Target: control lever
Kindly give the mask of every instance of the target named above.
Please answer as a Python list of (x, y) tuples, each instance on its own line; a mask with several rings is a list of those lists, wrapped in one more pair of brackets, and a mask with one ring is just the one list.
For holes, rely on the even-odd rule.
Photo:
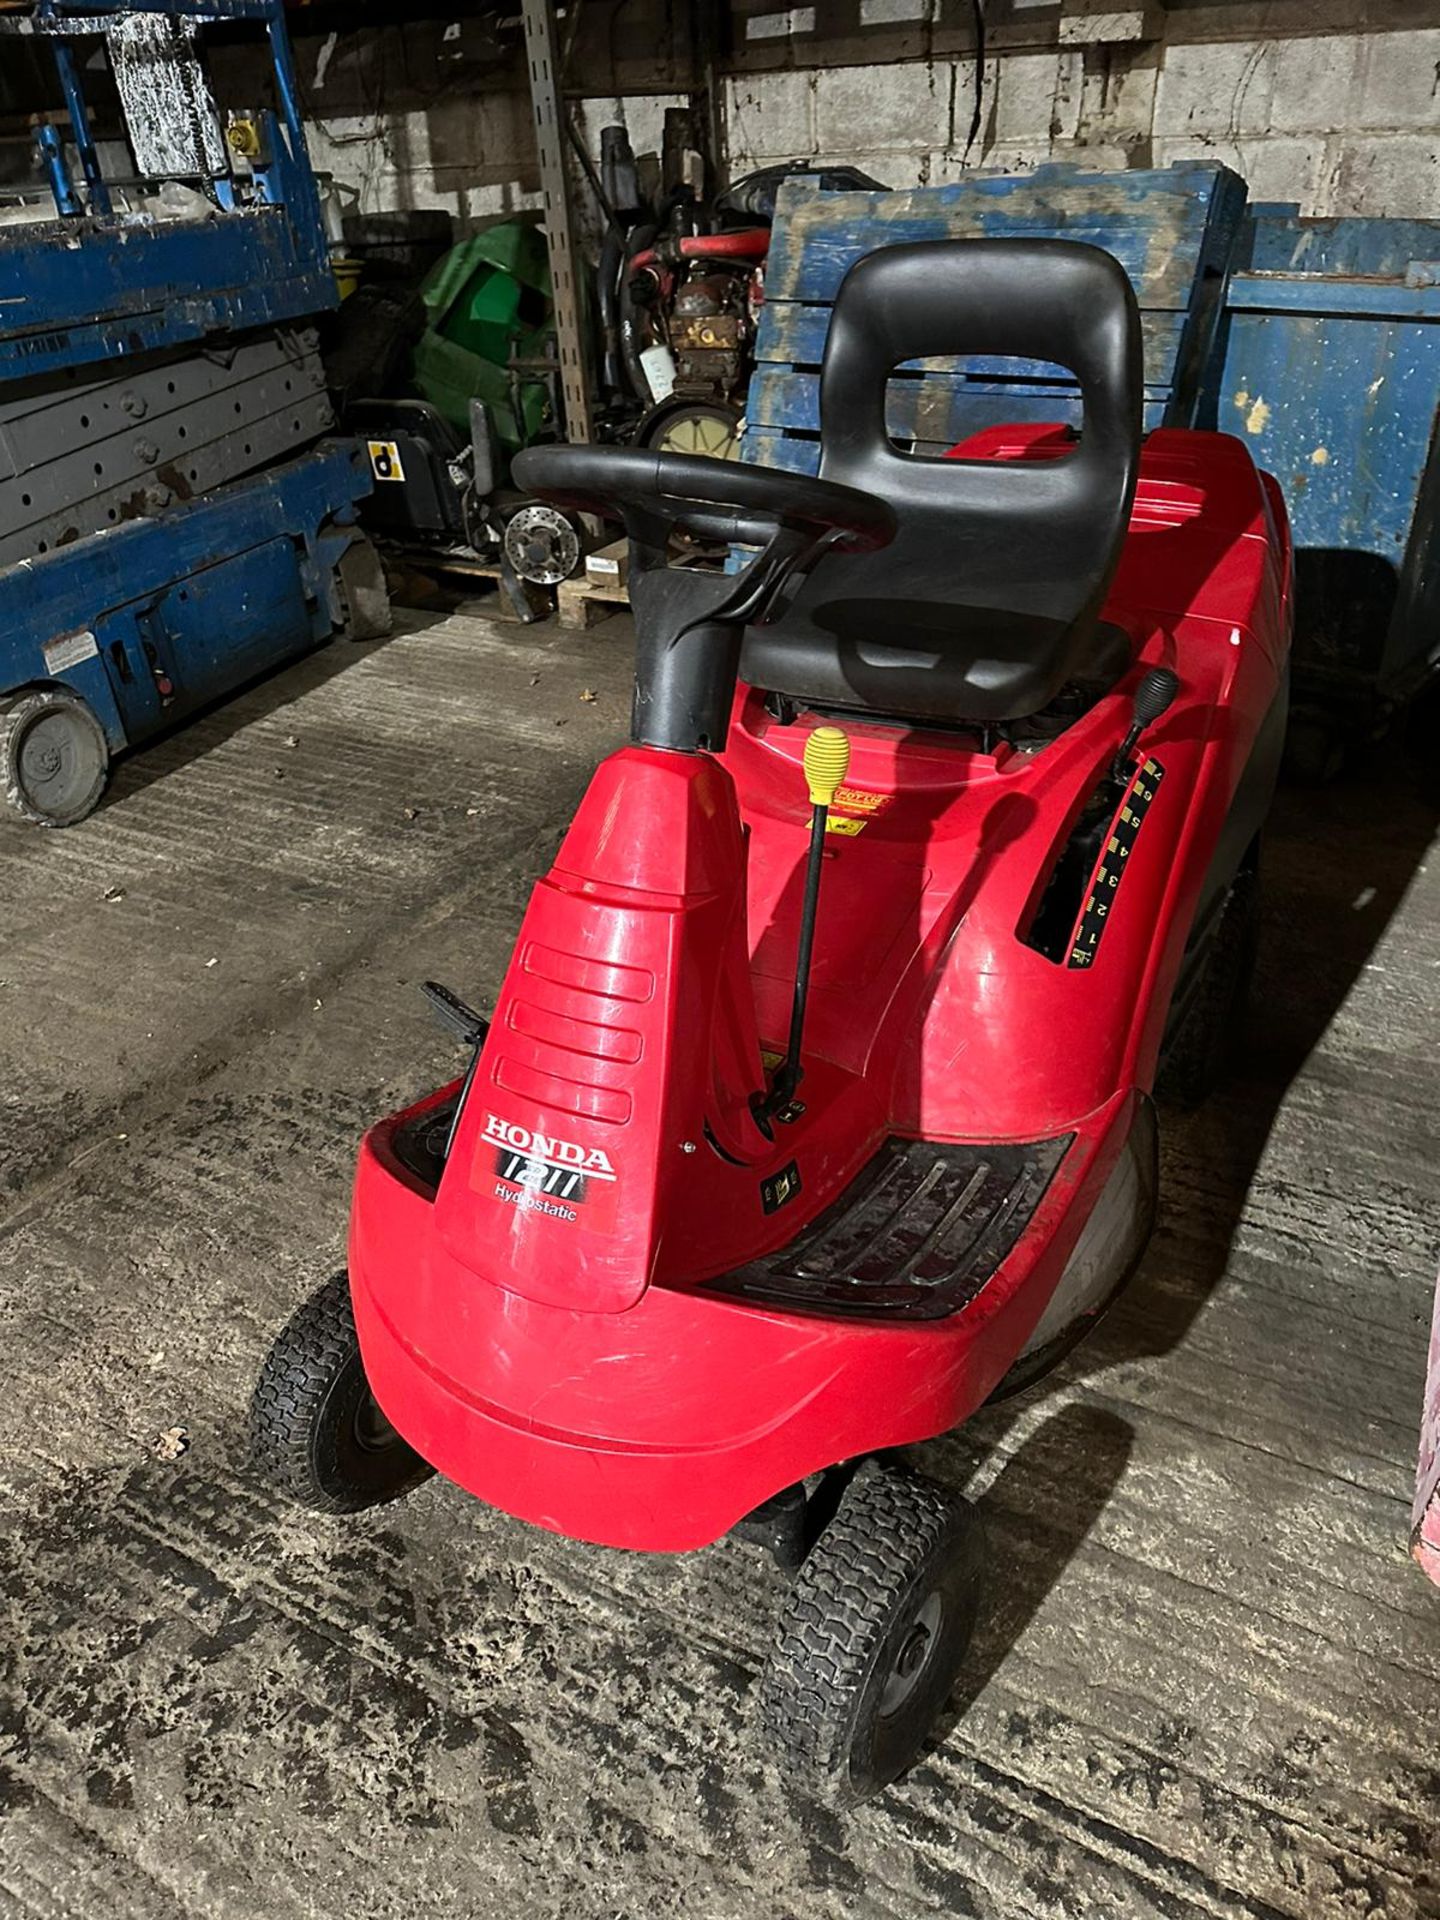
[(1131, 724), (1112, 764), (1111, 775), (1115, 783), (1124, 784), (1129, 777), (1131, 756), (1143, 731), (1154, 723), (1172, 704), (1181, 686), (1178, 677), (1171, 669), (1162, 667), (1147, 671), (1133, 695)]
[(440, 1024), (462, 1044), (471, 1050), (471, 1056), (454, 1109), (442, 1157), (444, 1163), (448, 1160), (481, 1056), (481, 1050), (489, 1029), (489, 1023), (446, 987), (436, 981), (424, 981), (421, 988)]
[(488, 1033), (489, 1022), (471, 1008), (446, 987), (434, 981), (427, 981), (422, 984), (422, 990), (440, 1024), (463, 1045), (472, 1049), (478, 1049)]
[(850, 743), (842, 729), (824, 724), (812, 730), (806, 742), (803, 761), (812, 815), (788, 1048), (767, 1094), (757, 1107), (757, 1117), (764, 1123), (790, 1106), (802, 1075), (800, 1057), (808, 993), (828, 811), (849, 767)]

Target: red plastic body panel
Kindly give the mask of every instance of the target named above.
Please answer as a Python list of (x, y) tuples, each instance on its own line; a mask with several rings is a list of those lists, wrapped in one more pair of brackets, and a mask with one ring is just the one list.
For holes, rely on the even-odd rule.
[[(1288, 536), (1277, 500), (1238, 441), (1165, 431), (1147, 442), (1129, 541), (1106, 613), (1135, 640), (1133, 671), (1060, 736), (1034, 752), (885, 724), (854, 723), (840, 830), (827, 838), (799, 1117), (766, 1141), (747, 1104), (787, 1029), (809, 816), (800, 764), (810, 719), (783, 726), (742, 686), (721, 758), (625, 748), (601, 765), (550, 872), (533, 893), (438, 1193), (433, 1199), (391, 1151), (398, 1115), (365, 1137), (352, 1210), (349, 1266), (364, 1360), (392, 1422), (440, 1470), (491, 1503), (556, 1531), (615, 1545), (669, 1550), (703, 1545), (776, 1490), (838, 1459), (939, 1434), (968, 1416), (1005, 1373), (1038, 1321), (1150, 1084), (1186, 936), (1237, 785), (1279, 685), (1288, 638)], [(781, 1312), (728, 1298), (703, 1284), (785, 1245), (837, 1197), (889, 1134), (943, 1141), (1034, 1141), (1076, 1136), (1027, 1230), (974, 1300), (950, 1319), (916, 1325)], [(1175, 666), (1182, 691), (1143, 743), (1162, 771), (1090, 965), (1054, 961), (1025, 942), (1048, 874), (1123, 735), (1135, 680), (1159, 663)], [(1026, 428), (977, 436), (966, 457), (1049, 458), (1064, 444), (1054, 430)], [(789, 1200), (767, 1212), (765, 1186), (789, 1167), (799, 1176)]]

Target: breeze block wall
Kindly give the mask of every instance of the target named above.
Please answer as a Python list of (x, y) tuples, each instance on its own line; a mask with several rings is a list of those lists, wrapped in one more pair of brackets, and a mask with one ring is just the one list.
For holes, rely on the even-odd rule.
[[(1074, 0), (1051, 6), (993, 5), (978, 129), (972, 142), (977, 62), (955, 43), (974, 44), (961, 10), (937, 0), (852, 0), (848, 3), (743, 13), (724, 103), (731, 172), (792, 157), (854, 162), (894, 188), (942, 182), (976, 166), (1010, 171), (1054, 159), (1097, 167), (1162, 166), (1179, 159), (1215, 159), (1246, 177), (1253, 200), (1297, 201), (1307, 215), (1440, 216), (1440, 10), (1433, 6), (1191, 5), (1096, 8)], [(877, 59), (864, 58), (871, 36)]]

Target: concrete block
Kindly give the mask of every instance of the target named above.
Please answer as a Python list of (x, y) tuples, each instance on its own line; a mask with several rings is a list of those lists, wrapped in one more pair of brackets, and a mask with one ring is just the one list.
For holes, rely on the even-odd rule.
[(1165, 23), (1164, 8), (1155, 0), (1145, 0), (1138, 6), (1118, 7), (1110, 0), (1063, 0), (1058, 36), (1062, 47), (1133, 43), (1158, 39), (1163, 35)]
[[(951, 101), (949, 147), (947, 152), (936, 155), (936, 181), (955, 178), (962, 159), (974, 112), (976, 63), (972, 58), (958, 58), (947, 63)], [(987, 60), (984, 72), (980, 126), (969, 160), (972, 167), (979, 164), (984, 142), (993, 124), (998, 105), (999, 59)]]
[(772, 10), (747, 16), (738, 23), (745, 39), (751, 43), (769, 41), (814, 32), (816, 27), (816, 8), (811, 5)]
[(1151, 165), (1147, 149), (1143, 158), (1137, 161), (1137, 140), (1106, 137), (1096, 133), (1088, 133), (1078, 140), (1053, 143), (1048, 157), (1050, 161), (1071, 164), (1090, 172), (1124, 172), (1137, 165)]
[(1232, 43), (1167, 45), (1157, 84), (1155, 130), (1157, 139), (1175, 139), (1191, 134), (1210, 134), (1229, 138), (1269, 132), (1274, 44)]
[(1360, 36), (1333, 35), (1329, 36), (1278, 40), (1272, 48), (1269, 127), (1273, 133), (1324, 133), (1354, 125), (1363, 42)]
[(1375, 33), (1364, 36), (1360, 51), (1359, 95), (1347, 124), (1366, 128), (1404, 130), (1440, 130), (1440, 28), (1410, 32)]
[(808, 71), (735, 76), (726, 82), (724, 93), (725, 140), (733, 174), (745, 165), (766, 161), (810, 157), (816, 151), (814, 129), (814, 74)]
[[(996, 93), (993, 126), (987, 129), (998, 143), (1043, 141), (1073, 137), (1079, 124), (1078, 55), (1048, 51), (1002, 54), (995, 59)], [(956, 122), (969, 118), (962, 115), (957, 94)]]
[(1176, 161), (1202, 160), (1224, 164), (1247, 180), (1251, 201), (1297, 201), (1305, 214), (1326, 213), (1326, 156), (1324, 142), (1288, 137), (1263, 137), (1232, 140), (1190, 137), (1158, 138), (1152, 144), (1153, 165), (1164, 168)]
[(937, 170), (940, 156), (936, 150), (906, 151), (894, 148), (875, 150), (849, 148), (830, 150), (822, 148), (814, 157), (819, 162), (853, 166), (888, 188), (900, 190), (937, 183), (941, 177)]
[(944, 64), (914, 61), (888, 65), (839, 67), (819, 71), (815, 76), (813, 103), (816, 147), (823, 155), (868, 147), (873, 150), (935, 151), (943, 148), (950, 137), (950, 69)]
[(1440, 145), (1433, 134), (1358, 135), (1339, 142), (1331, 189), (1333, 205), (1325, 210), (1337, 214), (1405, 218), (1434, 218), (1440, 205)]
[(1147, 147), (1153, 135), (1160, 49), (1152, 44), (1112, 48), (1104, 62), (1087, 62), (1076, 52), (1062, 57), (1073, 64), (1074, 76), (1064, 89), (1078, 101), (1078, 126), (1062, 130), (1061, 137), (1075, 137), (1088, 142), (1125, 145), (1129, 150)]
[(534, 132), (528, 98), (521, 92), (511, 91), (443, 97), (425, 110), (404, 115), (404, 120), (422, 123), (414, 132), (409, 152), (416, 160), (426, 150), (432, 165), (443, 167), (469, 165), (488, 174), (500, 167), (513, 173), (533, 173), (537, 165)]
[(979, 141), (968, 167), (961, 164), (962, 137), (953, 153), (937, 157), (934, 179), (938, 185), (970, 177), (978, 173), (1011, 173), (1028, 170), (1045, 163), (1054, 156), (1042, 131), (1034, 141), (989, 144), (981, 153)]

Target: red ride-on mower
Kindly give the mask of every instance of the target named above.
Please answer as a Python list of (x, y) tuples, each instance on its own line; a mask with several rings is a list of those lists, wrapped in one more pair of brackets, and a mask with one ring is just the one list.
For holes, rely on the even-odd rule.
[[(1283, 737), (1291, 562), (1280, 495), (1236, 439), (1167, 429), (1140, 446), (1140, 328), (1130, 282), (1108, 254), (1065, 242), (960, 242), (896, 247), (861, 260), (841, 289), (824, 358), (821, 478), (606, 446), (534, 448), (516, 462), (521, 485), (567, 508), (621, 514), (630, 530), (637, 655), (632, 741), (600, 765), (551, 870), (535, 889), (489, 1024), (437, 987), (426, 989), (472, 1057), (464, 1078), (372, 1128), (361, 1148), (344, 1276), (305, 1305), (271, 1351), (254, 1399), (258, 1457), (291, 1493), (326, 1511), (352, 1510), (403, 1492), (431, 1466), (505, 1512), (576, 1539), (656, 1552), (693, 1549), (738, 1529), (799, 1569), (760, 1692), (767, 1725), (807, 1784), (839, 1803), (868, 1795), (907, 1766), (953, 1687), (975, 1616), (980, 1543), (967, 1505), (893, 1458), (1042, 1372), (1102, 1311), (1144, 1251), (1156, 1206), (1156, 1069), (1193, 1099), (1215, 1074), (1243, 987), (1255, 914), (1257, 850)], [(1002, 354), (1062, 363), (1079, 378), (1084, 427), (987, 431), (945, 460), (904, 455), (885, 432), (885, 384), (892, 368), (917, 357)], [(757, 551), (730, 577), (666, 567), (674, 526)]]

